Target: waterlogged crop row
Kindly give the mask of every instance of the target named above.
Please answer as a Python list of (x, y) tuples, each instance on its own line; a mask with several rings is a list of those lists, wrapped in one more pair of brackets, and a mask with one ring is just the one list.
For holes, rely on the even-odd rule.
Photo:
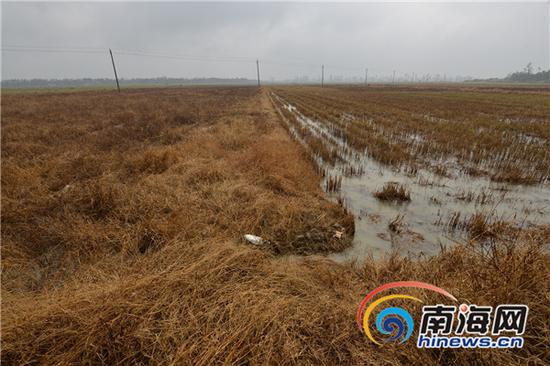
[(327, 88), (305, 87), (282, 87), (275, 90), (276, 95), (305, 116), (322, 125), (356, 151), (363, 153), (384, 164), (414, 172), (420, 167), (427, 168), (441, 175), (463, 174), (487, 176), (494, 181), (534, 184), (546, 182), (549, 178), (550, 150), (550, 97), (546, 94), (490, 92), (482, 92), (475, 90), (428, 90), (409, 88), (367, 88), (349, 87)]

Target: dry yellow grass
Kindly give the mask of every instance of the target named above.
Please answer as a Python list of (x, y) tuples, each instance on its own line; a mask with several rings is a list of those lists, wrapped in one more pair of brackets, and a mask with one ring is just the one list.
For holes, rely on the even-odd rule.
[[(348, 246), (354, 222), (343, 208), (324, 199), (315, 170), (304, 151), (283, 131), (266, 95), (251, 88), (135, 90), (122, 95), (107, 93), (79, 93), (67, 95), (3, 96), (2, 105), (2, 362), (9, 364), (343, 364), (514, 364), (547, 362), (550, 335), (548, 297), (550, 287), (548, 243), (549, 227), (517, 232), (512, 229), (487, 244), (469, 243), (417, 263), (394, 256), (382, 262), (368, 261), (360, 266), (337, 264), (318, 256), (298, 257), (280, 255), (335, 251)], [(464, 301), (481, 304), (526, 303), (531, 307), (524, 349), (518, 351), (474, 350), (419, 350), (414, 347), (376, 347), (355, 329), (354, 318), (358, 303), (369, 290), (391, 280), (420, 280), (440, 285)], [(253, 247), (241, 242), (243, 233), (254, 233), (271, 241), (267, 249)], [(341, 240), (333, 237), (334, 227), (344, 227), (347, 233)]]

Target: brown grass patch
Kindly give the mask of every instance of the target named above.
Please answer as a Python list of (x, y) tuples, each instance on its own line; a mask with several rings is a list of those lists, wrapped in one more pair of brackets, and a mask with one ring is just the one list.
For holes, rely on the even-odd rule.
[(396, 182), (388, 182), (378, 191), (374, 192), (374, 196), (378, 199), (384, 201), (395, 201), (402, 202), (411, 200), (409, 190), (404, 186)]
[[(390, 364), (523, 364), (525, 359), (543, 364), (545, 345), (541, 340), (550, 338), (547, 321), (549, 313), (544, 299), (549, 287), (547, 266), (550, 259), (542, 246), (549, 233), (535, 230), (485, 251), (476, 245), (459, 246), (431, 259), (415, 263), (396, 257), (377, 263), (369, 262), (357, 269), (317, 259), (294, 262), (277, 260), (261, 250), (222, 241), (207, 241), (200, 243), (173, 242), (162, 250), (129, 262), (129, 266), (117, 269), (117, 279), (113, 280), (104, 269), (88, 269), (88, 275), (95, 274), (95, 283), (81, 284), (85, 277), (79, 277), (75, 283), (48, 294), (4, 297), (3, 362), (15, 364), (39, 362), (45, 364), (82, 362), (105, 363), (192, 363), (197, 365), (218, 363), (317, 364), (379, 364), (381, 359)], [(385, 282), (412, 279), (434, 283), (457, 295), (460, 300), (479, 304), (526, 303), (530, 308), (525, 347), (519, 350), (419, 350), (415, 347), (373, 346), (355, 327), (353, 320), (359, 302), (367, 291)], [(428, 295), (426, 302), (438, 300)]]
[[(22, 289), (48, 287), (51, 273), (57, 280), (74, 275), (82, 265), (93, 265), (113, 255), (125, 257), (157, 250), (176, 238), (193, 242), (217, 236), (236, 240), (246, 233), (261, 235), (273, 243), (270, 249), (277, 253), (310, 253), (342, 249), (349, 244), (353, 230), (352, 219), (340, 207), (322, 199), (317, 177), (308, 162), (295, 157), (305, 156), (303, 151), (289, 140), (274, 117), (266, 99), (261, 99), (254, 88), (178, 88), (153, 90), (135, 90), (119, 95), (104, 92), (5, 96), (2, 100), (2, 143), (13, 148), (3, 150), (2, 191), (2, 214), (3, 264), (6, 287)], [(41, 145), (42, 154), (38, 158), (16, 147), (21, 143)], [(334, 224), (347, 226), (349, 235), (339, 241), (332, 238)], [(296, 240), (309, 235), (313, 240)], [(28, 105), (40, 107), (30, 111)], [(25, 263), (25, 270), (18, 263)]]

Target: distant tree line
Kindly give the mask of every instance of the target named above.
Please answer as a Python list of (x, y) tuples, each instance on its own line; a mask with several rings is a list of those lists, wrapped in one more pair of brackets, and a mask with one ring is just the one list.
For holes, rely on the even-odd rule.
[(545, 71), (538, 68), (537, 72), (534, 71), (533, 63), (529, 62), (524, 68), (523, 70), (508, 74), (506, 77), (502, 78), (478, 79), (469, 80), (467, 81), (480, 82), (500, 82), (523, 83), (550, 83), (550, 70)]
[[(170, 86), (183, 85), (254, 85), (257, 81), (244, 78), (178, 78), (159, 77), (155, 78), (144, 78), (120, 79), (121, 86), (135, 86), (166, 85)], [(115, 80), (107, 78), (84, 78), (80, 79), (16, 79), (2, 80), (1, 83), (2, 88), (51, 88), (109, 86), (115, 84)]]
[(504, 78), (505, 81), (514, 82), (531, 82), (535, 83), (540, 82), (550, 82), (550, 70), (545, 71), (538, 68), (538, 72), (533, 72), (533, 66), (530, 61), (523, 70), (509, 74), (508, 76)]

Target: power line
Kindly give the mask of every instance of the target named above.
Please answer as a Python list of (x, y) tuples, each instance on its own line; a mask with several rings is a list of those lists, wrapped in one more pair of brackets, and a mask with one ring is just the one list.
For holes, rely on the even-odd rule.
[(36, 52), (41, 53), (39, 52), (50, 53), (72, 53), (95, 54), (100, 54), (105, 53), (109, 49), (103, 49), (81, 48), (56, 48), (34, 47), (10, 46), (3, 46), (1, 51), (14, 52)]
[[(208, 56), (200, 55), (178, 54), (151, 51), (122, 49), (112, 48), (112, 52), (119, 55), (140, 56), (156, 58), (175, 59), (189, 61), (216, 62), (254, 63), (256, 58), (240, 56)], [(100, 54), (109, 52), (109, 48), (75, 47), (48, 47), (34, 46), (12, 45), (6, 45), (2, 47), (2, 51), (15, 52), (36, 52), (59, 53), (67, 53)], [(315, 64), (299, 61), (290, 61), (292, 62), (270, 59), (262, 59), (263, 64), (291, 67), (317, 68), (319, 64)], [(360, 72), (364, 72), (364, 67), (360, 67), (331, 64), (325, 64), (325, 66), (333, 70), (341, 71)], [(383, 74), (386, 71), (378, 70), (369, 69)]]
[[(230, 62), (255, 62), (255, 58), (241, 57), (222, 57), (200, 56), (170, 54), (154, 52), (150, 52), (131, 50), (112, 49), (113, 53), (121, 55), (143, 56), (147, 57), (164, 58), (178, 59), (192, 61)], [(16, 52), (21, 52), (70, 53), (103, 54), (101, 53), (109, 52), (109, 48), (53, 48), (39, 47), (17, 46), (4, 46), (1, 51)]]
[[(243, 56), (208, 56), (200, 55), (178, 54), (139, 50), (118, 49), (114, 48), (111, 53), (122, 56), (132, 56), (171, 59), (187, 61), (209, 62), (232, 63), (255, 63), (257, 59)], [(22, 52), (55, 53), (92, 54), (101, 54), (110, 53), (109, 48), (91, 47), (48, 47), (36, 46), (14, 45), (5, 45), (1, 48), (3, 52)], [(286, 67), (316, 69), (319, 65), (305, 62), (291, 60), (291, 62), (271, 59), (262, 59), (263, 65), (276, 65)], [(323, 65), (335, 71), (341, 72), (364, 73), (364, 67), (358, 67), (347, 65), (325, 64)], [(391, 74), (391, 72), (369, 68), (369, 71), (378, 74)], [(392, 79), (395, 80), (395, 71), (393, 71), (393, 75)]]
[(116, 49), (112, 51), (120, 55), (140, 56), (158, 58), (174, 59), (190, 61), (217, 62), (225, 62), (248, 63), (252, 63), (257, 60), (253, 58), (237, 57), (220, 57), (202, 56), (180, 55), (171, 54), (153, 53), (134, 51), (116, 50)]

